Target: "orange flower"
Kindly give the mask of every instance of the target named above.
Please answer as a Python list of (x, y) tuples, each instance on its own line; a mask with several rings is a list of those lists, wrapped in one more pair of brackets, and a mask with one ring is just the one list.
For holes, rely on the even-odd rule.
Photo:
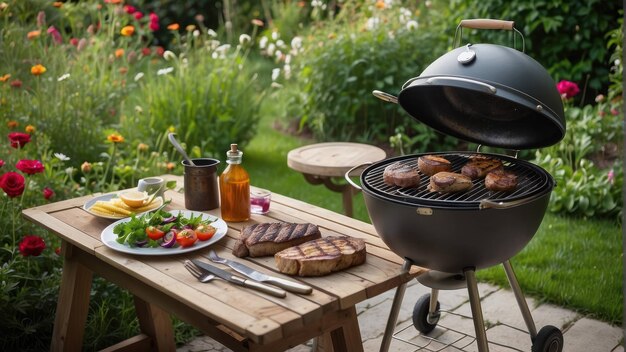
[(92, 168), (92, 164), (86, 161), (81, 165), (81, 171), (86, 174), (87, 173), (91, 172)]
[(168, 31), (169, 30), (175, 31), (179, 30), (180, 27), (178, 23), (174, 23), (167, 26)]
[(149, 146), (148, 145), (144, 143), (140, 143), (139, 145), (138, 143), (137, 149), (142, 152), (145, 152), (149, 150)]
[(113, 133), (106, 137), (109, 142), (116, 143), (120, 143), (124, 142), (124, 137), (117, 133)]
[(8, 80), (11, 76), (10, 74), (6, 74), (2, 76), (0, 76), (0, 82), (4, 82), (8, 81)]
[(126, 67), (120, 67), (118, 70), (119, 73), (123, 75), (127, 73), (128, 72), (128, 68)]
[(116, 4), (121, 4), (123, 0), (104, 0), (105, 3)]
[(134, 26), (131, 25), (127, 25), (122, 28), (120, 33), (124, 36), (131, 36), (133, 35), (135, 30)]
[(63, 6), (63, 2), (57, 1), (58, 2), (53, 2), (53, 7), (60, 8)]
[(172, 162), (168, 162), (166, 165), (166, 169), (169, 171), (171, 171), (175, 168), (176, 164)]
[(377, 2), (376, 0), (375, 7), (379, 9), (384, 9), (385, 7), (385, 2), (382, 0), (378, 0)]
[(25, 132), (29, 133), (31, 134), (35, 132), (35, 127), (32, 125), (27, 125), (25, 128)]
[(18, 122), (14, 120), (11, 120), (7, 122), (7, 126), (9, 129), (13, 129), (17, 127), (18, 127), (19, 123)]
[(47, 70), (43, 65), (39, 64), (35, 65), (36, 66), (31, 67), (31, 74), (38, 76), (46, 72)]
[(124, 54), (124, 49), (120, 49), (122, 48), (115, 50), (115, 57), (118, 58), (122, 57)]
[(36, 30), (28, 32), (27, 37), (27, 39), (31, 40), (36, 38), (40, 36), (41, 32), (40, 30)]

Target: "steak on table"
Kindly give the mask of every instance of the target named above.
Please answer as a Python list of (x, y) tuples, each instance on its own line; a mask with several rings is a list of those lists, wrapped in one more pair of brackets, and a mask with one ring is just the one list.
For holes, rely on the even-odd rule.
[(332, 272), (341, 270), (364, 263), (366, 258), (365, 240), (346, 236), (330, 236), (307, 242), (281, 251), (275, 254), (276, 265), (280, 272), (291, 275), (308, 276), (319, 276), (326, 275)]
[(233, 254), (238, 257), (256, 257), (272, 255), (286, 248), (294, 246), (315, 239), (320, 238), (321, 234), (317, 226), (309, 223), (298, 224), (294, 223), (260, 223), (247, 226), (242, 229), (240, 237), (236, 242), (233, 248)]

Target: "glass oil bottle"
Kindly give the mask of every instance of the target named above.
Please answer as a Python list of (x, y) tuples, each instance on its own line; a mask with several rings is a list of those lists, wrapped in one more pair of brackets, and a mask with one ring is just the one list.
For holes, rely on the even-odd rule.
[(250, 217), (250, 184), (249, 175), (241, 164), (242, 160), (243, 152), (237, 149), (237, 144), (231, 144), (231, 148), (227, 153), (226, 168), (219, 178), (219, 182), (221, 206), (221, 216), (224, 221), (231, 222), (239, 222), (248, 220)]

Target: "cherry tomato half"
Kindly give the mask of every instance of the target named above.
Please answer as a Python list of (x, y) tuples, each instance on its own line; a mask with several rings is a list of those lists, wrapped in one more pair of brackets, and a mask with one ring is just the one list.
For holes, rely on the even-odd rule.
[(216, 232), (216, 228), (212, 227), (214, 226), (204, 224), (200, 224), (197, 228), (196, 226), (195, 232), (199, 240), (204, 241), (208, 240), (213, 237), (213, 236)]
[(155, 226), (150, 226), (146, 227), (145, 231), (148, 237), (153, 240), (157, 240), (162, 238), (165, 234), (165, 232)]
[(198, 238), (194, 230), (190, 229), (183, 229), (183, 230), (177, 233), (176, 236), (176, 240), (179, 245), (184, 248), (185, 247), (189, 247), (193, 245), (198, 239)]

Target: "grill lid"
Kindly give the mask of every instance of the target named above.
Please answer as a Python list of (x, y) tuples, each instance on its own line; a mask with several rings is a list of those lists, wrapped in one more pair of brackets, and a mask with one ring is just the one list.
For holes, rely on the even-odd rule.
[[(420, 76), (407, 81), (398, 96), (398, 103), (414, 118), (443, 133), (468, 141), (486, 145), (511, 149), (527, 149), (545, 147), (557, 143), (564, 137), (566, 128), (562, 101), (554, 81), (540, 64), (520, 51), (503, 46), (488, 44), (477, 44), (457, 48), (442, 56), (427, 67)], [(466, 56), (470, 47), (473, 54), (470, 59)]]
[(518, 186), (513, 192), (495, 192), (485, 189), (484, 179), (474, 180), (472, 189), (466, 192), (444, 193), (432, 192), (427, 189), (429, 184), (429, 176), (420, 173), (421, 179), (419, 187), (415, 188), (405, 188), (387, 185), (384, 181), (383, 176), (384, 169), (392, 163), (399, 162), (417, 168), (417, 159), (424, 154), (409, 155), (392, 158), (374, 164), (366, 168), (360, 176), (362, 187), (374, 196), (381, 197), (390, 201), (401, 203), (412, 206), (419, 206), (445, 208), (480, 209), (485, 201), (492, 203), (510, 203), (553, 191), (554, 181), (550, 174), (538, 166), (522, 160), (499, 154), (464, 152), (427, 153), (443, 157), (450, 161), (452, 166), (452, 172), (460, 173), (461, 168), (466, 164), (471, 156), (480, 155), (496, 158), (502, 161), (506, 170), (513, 172), (518, 176)]

